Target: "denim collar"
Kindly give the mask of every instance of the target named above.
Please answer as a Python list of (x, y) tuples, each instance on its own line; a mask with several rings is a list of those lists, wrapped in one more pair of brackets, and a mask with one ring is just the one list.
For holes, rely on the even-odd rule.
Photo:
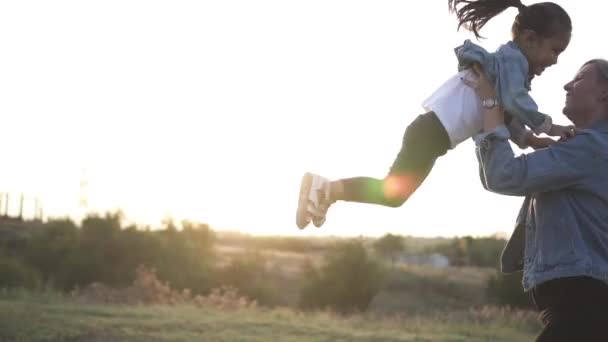
[(588, 129), (595, 130), (604, 133), (608, 132), (608, 119), (604, 120), (602, 120), (593, 124), (586, 128)]

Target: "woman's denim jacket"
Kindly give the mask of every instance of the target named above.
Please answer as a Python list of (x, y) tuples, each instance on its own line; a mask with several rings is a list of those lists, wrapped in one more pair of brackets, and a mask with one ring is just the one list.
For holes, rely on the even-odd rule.
[(574, 138), (516, 157), (508, 141), (509, 132), (503, 125), (489, 133), (480, 134), (474, 137), (482, 184), (487, 189), (501, 195), (526, 196), (516, 221), (515, 229), (501, 256), (501, 267), (503, 272), (508, 273), (523, 270), (523, 286), (526, 291), (545, 281), (557, 278), (573, 276), (588, 276), (608, 281), (608, 120), (581, 131)]

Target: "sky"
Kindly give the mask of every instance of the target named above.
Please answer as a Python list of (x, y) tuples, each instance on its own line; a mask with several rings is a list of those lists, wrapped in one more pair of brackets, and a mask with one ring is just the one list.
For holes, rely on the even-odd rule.
[[(325, 226), (299, 231), (294, 222), (300, 179), (307, 170), (332, 179), (357, 176), (384, 177), (398, 150), (406, 126), (423, 111), (421, 103), (434, 89), (456, 72), (457, 64), (453, 49), (469, 38), (492, 51), (510, 39), (510, 27), (517, 10), (512, 8), (490, 21), (481, 34), (488, 38), (478, 43), (468, 31), (456, 32), (457, 20), (448, 11), (447, 1), (278, 0), (166, 1), (80, 1), (0, 1), (0, 102), (2, 166), (0, 170), (0, 192), (42, 200), (45, 218), (69, 216), (77, 220), (86, 212), (102, 212), (121, 209), (128, 221), (156, 227), (166, 217), (209, 223), (213, 229), (241, 230), (248, 233), (305, 236), (378, 236), (388, 233), (421, 236), (482, 236), (501, 232), (510, 234), (522, 198), (497, 195), (483, 190), (478, 177), (473, 142), (466, 141), (440, 159), (422, 187), (401, 209), (341, 202), (331, 208)], [(551, 115), (556, 123), (569, 124), (561, 113), (565, 97), (563, 86), (584, 62), (592, 58), (608, 58), (608, 47), (602, 34), (608, 31), (604, 3), (590, 0), (556, 1), (569, 12), (573, 22), (572, 42), (557, 64), (533, 81), (532, 95), (542, 111)], [(17, 208), (13, 199), (10, 211)]]

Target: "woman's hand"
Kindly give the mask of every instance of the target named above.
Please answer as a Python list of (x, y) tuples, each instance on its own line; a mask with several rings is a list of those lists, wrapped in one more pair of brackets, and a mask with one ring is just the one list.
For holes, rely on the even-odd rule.
[(471, 69), (475, 74), (477, 78), (476, 83), (473, 87), (481, 100), (492, 98), (496, 98), (496, 93), (494, 85), (487, 77), (483, 69), (479, 64), (475, 63)]
[[(496, 99), (496, 92), (493, 84), (487, 77), (482, 67), (478, 64), (474, 64), (471, 69), (476, 76), (476, 80), (463, 79), (462, 81), (467, 85), (473, 88), (480, 99), (482, 101), (486, 99)], [(498, 106), (490, 108), (483, 107), (484, 118), (483, 119), (483, 126), (484, 132), (490, 132), (494, 130), (499, 126), (504, 125), (504, 116), (503, 109)]]

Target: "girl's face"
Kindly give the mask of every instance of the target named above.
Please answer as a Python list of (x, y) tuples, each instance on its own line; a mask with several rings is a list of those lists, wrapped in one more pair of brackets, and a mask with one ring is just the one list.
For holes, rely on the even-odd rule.
[(545, 69), (557, 63), (559, 55), (566, 49), (569, 44), (571, 35), (570, 32), (553, 35), (552, 37), (548, 38), (542, 37), (534, 32), (530, 32), (523, 38), (523, 47), (521, 47), (528, 60), (529, 66), (529, 72), (530, 76), (535, 75), (540, 76)]

